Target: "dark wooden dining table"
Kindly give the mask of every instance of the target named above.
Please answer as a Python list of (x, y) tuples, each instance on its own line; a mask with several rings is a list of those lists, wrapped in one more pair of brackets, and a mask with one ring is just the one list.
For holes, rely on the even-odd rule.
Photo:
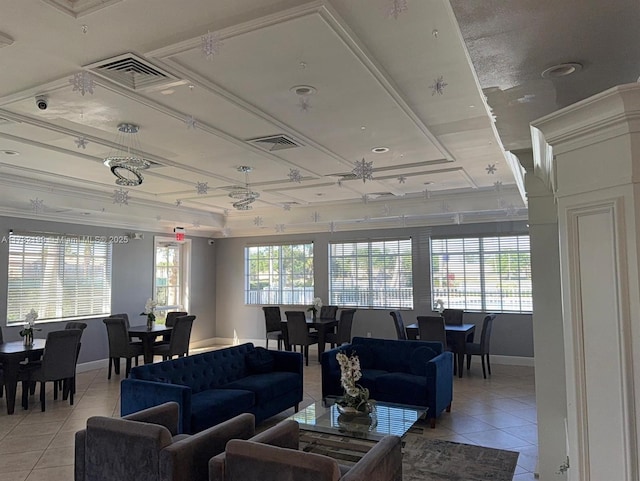
[(33, 360), (41, 357), (45, 347), (46, 339), (34, 339), (32, 346), (26, 348), (22, 340), (0, 343), (0, 362), (3, 371), (5, 392), (7, 408), (7, 414), (14, 414), (18, 378), (18, 374), (21, 362), (27, 359)]
[[(317, 319), (310, 318), (306, 318), (306, 322), (309, 329), (314, 328), (318, 331), (318, 361), (320, 362), (323, 353), (325, 349), (326, 337), (326, 333), (332, 331), (338, 324), (338, 319), (316, 318)], [(291, 350), (291, 346), (289, 343), (287, 325), (287, 320), (281, 320), (281, 327), (285, 349), (289, 351)]]
[[(445, 325), (445, 330), (447, 337), (454, 349), (453, 351), (457, 358), (457, 373), (459, 378), (463, 378), (464, 357), (466, 353), (466, 343), (469, 335), (475, 333), (475, 324), (467, 323), (469, 324), (453, 325)], [(414, 323), (406, 326), (407, 336), (410, 339), (417, 339), (419, 334), (418, 323)]]
[(145, 364), (153, 362), (153, 345), (157, 337), (171, 332), (172, 328), (162, 324), (154, 324), (150, 329), (146, 325), (132, 326), (128, 329), (129, 338), (137, 338), (142, 341), (144, 362)]

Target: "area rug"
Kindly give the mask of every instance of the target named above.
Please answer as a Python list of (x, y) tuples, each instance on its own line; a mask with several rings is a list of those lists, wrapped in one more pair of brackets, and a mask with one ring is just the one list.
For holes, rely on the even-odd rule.
[[(435, 439), (423, 436), (424, 429), (416, 424), (403, 438), (403, 481), (512, 481), (519, 453), (511, 451), (490, 448)], [(346, 465), (354, 465), (371, 447), (374, 442), (340, 436), (301, 431), (300, 446), (304, 451), (331, 456)]]

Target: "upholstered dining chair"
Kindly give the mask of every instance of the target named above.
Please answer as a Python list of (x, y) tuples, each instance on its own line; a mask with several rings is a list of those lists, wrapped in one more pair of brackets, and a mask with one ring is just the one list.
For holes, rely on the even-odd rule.
[(42, 360), (27, 364), (18, 372), (18, 378), (22, 383), (22, 404), (24, 409), (28, 409), (28, 400), (31, 383), (40, 382), (40, 396), (41, 410), (45, 412), (45, 386), (48, 381), (54, 381), (54, 399), (57, 399), (58, 391), (56, 380), (64, 380), (63, 399), (69, 397), (71, 406), (74, 401), (74, 391), (72, 387), (72, 381), (75, 376), (78, 346), (83, 330), (75, 329), (66, 329), (48, 333)]
[(283, 336), (281, 325), (281, 318), (280, 307), (276, 306), (263, 306), (262, 308), (265, 318), (266, 335), (265, 346), (268, 350), (268, 343), (270, 339), (277, 340), (278, 351), (282, 349)]
[(118, 314), (113, 314), (108, 317), (109, 318), (120, 318), (124, 320), (125, 321), (125, 325), (127, 330), (130, 328), (130, 324), (129, 317), (127, 313), (120, 313)]
[(331, 344), (332, 349), (338, 345), (340, 345), (351, 342), (351, 333), (353, 320), (356, 310), (357, 309), (343, 309), (340, 314), (340, 318), (338, 323), (337, 330), (334, 334), (333, 332), (325, 334), (325, 341)]
[[(165, 326), (173, 328), (175, 324), (175, 319), (179, 317), (186, 316), (189, 314), (184, 311), (172, 311), (167, 313), (165, 322)], [(171, 332), (163, 334), (162, 341), (158, 341), (153, 345), (158, 346), (162, 344), (168, 344), (171, 338)]]
[(190, 336), (193, 323), (196, 317), (195, 315), (188, 315), (176, 318), (174, 326), (172, 330), (171, 338), (168, 344), (154, 345), (153, 350), (153, 355), (161, 355), (164, 361), (170, 359), (174, 356), (180, 356), (178, 357), (188, 356)]
[(332, 305), (326, 305), (321, 307), (319, 315), (320, 319), (336, 319), (337, 317), (338, 306)]
[(420, 341), (434, 341), (441, 342), (443, 346), (443, 350), (447, 350), (447, 344), (445, 326), (443, 318), (439, 316), (419, 316), (417, 317)]
[[(3, 396), (4, 388), (4, 378), (2, 366), (2, 363), (0, 363), (0, 398), (4, 397)], [(3, 343), (3, 336), (1, 326), (0, 329), (0, 343)]]
[[(66, 323), (65, 329), (78, 329), (82, 332), (87, 328), (87, 324), (83, 322), (71, 321)], [(76, 378), (74, 373), (71, 387), (73, 390), (74, 395), (76, 391)], [(81, 347), (81, 339), (77, 346), (76, 365), (77, 363)], [(62, 389), (62, 380), (58, 380), (58, 387)]]
[(444, 309), (442, 316), (446, 325), (463, 325), (463, 320), (464, 310), (460, 309)]
[(479, 343), (467, 342), (466, 344), (467, 370), (470, 370), (471, 358), (472, 355), (480, 355), (482, 364), (483, 376), (486, 380), (485, 359), (486, 356), (486, 366), (490, 376), (491, 374), (490, 359), (489, 360), (490, 350), (490, 341), (492, 329), (492, 324), (497, 314), (488, 314), (484, 319)]
[(306, 321), (305, 311), (286, 311), (285, 313), (287, 320), (287, 327), (289, 344), (295, 352), (295, 346), (301, 346), (301, 350), (303, 350), (306, 364), (308, 367), (309, 351), (309, 346), (318, 343), (318, 333), (310, 333)]
[(390, 314), (393, 319), (395, 330), (396, 328), (397, 339), (402, 340), (407, 340), (407, 335), (406, 330), (402, 316), (401, 311), (391, 311)]
[(135, 358), (136, 365), (138, 365), (138, 356), (143, 355), (143, 348), (141, 344), (130, 342), (126, 323), (124, 318), (109, 317), (103, 320), (106, 326), (109, 346), (109, 360), (108, 379), (111, 379), (112, 369), (112, 364), (116, 374), (120, 373), (120, 358), (126, 358), (126, 367), (125, 376), (128, 376), (131, 368), (131, 359)]

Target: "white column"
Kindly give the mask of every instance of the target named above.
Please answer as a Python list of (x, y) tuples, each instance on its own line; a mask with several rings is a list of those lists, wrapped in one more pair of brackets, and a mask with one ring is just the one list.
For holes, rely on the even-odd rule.
[(547, 163), (540, 157), (539, 167), (545, 170), (540, 176), (553, 189), (557, 200), (564, 335), (570, 468), (567, 477), (570, 481), (639, 480), (638, 447), (638, 408), (636, 404), (640, 387), (640, 282), (638, 264), (640, 241), (638, 222), (640, 197), (640, 84), (632, 84), (614, 88), (543, 118), (533, 123), (554, 153)]

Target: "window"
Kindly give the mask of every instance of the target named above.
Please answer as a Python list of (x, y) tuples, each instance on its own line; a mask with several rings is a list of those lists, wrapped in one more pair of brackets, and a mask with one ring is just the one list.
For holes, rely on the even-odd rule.
[(245, 304), (253, 304), (311, 305), (314, 295), (313, 243), (304, 244), (253, 246), (245, 248)]
[(513, 236), (431, 239), (432, 303), (437, 299), (442, 299), (445, 307), (488, 312), (512, 312), (527, 313), (532, 312), (532, 297), (529, 235)]
[(155, 245), (154, 298), (157, 302), (156, 312), (157, 320), (162, 323), (166, 317), (167, 312), (176, 310), (188, 311), (188, 291), (191, 241), (178, 242), (174, 239), (169, 237), (157, 237), (153, 240)]
[(401, 240), (356, 242), (350, 243), (333, 243), (329, 245), (329, 303), (342, 306), (396, 309), (402, 308), (413, 309), (412, 254), (412, 243), (410, 238)]
[(33, 308), (37, 311), (39, 320), (65, 320), (109, 315), (111, 307), (111, 285), (112, 245), (107, 237), (95, 236), (72, 236), (53, 234), (28, 233), (16, 234), (12, 233), (9, 238), (8, 291), (7, 298), (7, 325), (23, 323), (26, 314)]

